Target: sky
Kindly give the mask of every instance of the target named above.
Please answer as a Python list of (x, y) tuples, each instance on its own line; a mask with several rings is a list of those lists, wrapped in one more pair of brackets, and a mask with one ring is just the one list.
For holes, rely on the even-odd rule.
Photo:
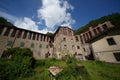
[(107, 15), (114, 13), (120, 13), (120, 0), (0, 0), (0, 17), (4, 17), (6, 19), (10, 22), (12, 23), (17, 27), (25, 29), (42, 33), (52, 32), (54, 33), (59, 26), (67, 26), (75, 30), (85, 25), (90, 21), (101, 17)]

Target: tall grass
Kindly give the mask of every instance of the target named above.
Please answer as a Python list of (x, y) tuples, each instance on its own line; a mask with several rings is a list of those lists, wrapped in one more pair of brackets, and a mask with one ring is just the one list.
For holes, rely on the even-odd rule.
[(117, 64), (112, 64), (104, 62), (96, 61), (89, 61), (85, 62), (82, 62), (82, 63), (85, 67), (88, 73), (91, 77), (91, 80), (120, 80), (120, 64), (116, 65)]
[[(56, 76), (55, 75), (56, 80), (120, 80), (120, 75), (119, 77), (120, 73), (120, 65), (111, 64), (103, 62), (97, 61), (84, 61), (80, 62), (75, 59), (76, 58), (68, 57), (70, 58), (66, 58), (62, 60), (57, 60), (53, 58), (52, 59), (48, 59), (40, 60), (36, 61), (36, 64), (34, 70), (35, 74), (33, 76), (26, 78), (20, 78), (17, 80), (52, 80), (51, 77), (51, 75), (49, 71), (48, 70), (49, 67), (52, 66), (58, 66), (64, 69)], [(76, 66), (77, 64), (81, 64), (85, 67), (80, 68)]]

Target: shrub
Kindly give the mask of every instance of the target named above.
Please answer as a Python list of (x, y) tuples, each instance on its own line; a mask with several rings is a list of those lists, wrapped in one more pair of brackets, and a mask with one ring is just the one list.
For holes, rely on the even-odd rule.
[(63, 58), (63, 62), (64, 60), (67, 64), (76, 63), (77, 63), (77, 59), (73, 58), (75, 57), (66, 56)]
[(47, 58), (49, 59), (37, 60), (35, 64), (36, 68), (38, 66), (49, 68), (50, 66), (54, 66), (53, 65), (57, 60), (54, 58)]
[(35, 67), (40, 66), (45, 66), (45, 60), (37, 60), (35, 64)]
[(2, 58), (1, 60), (0, 58), (0, 69), (2, 69), (2, 71), (0, 73), (0, 80), (13, 80), (18, 78), (19, 77), (26, 77), (32, 75), (33, 71), (32, 72), (32, 68), (34, 64), (33, 64), (35, 60), (34, 60), (32, 55), (33, 55), (32, 51), (30, 49), (26, 48), (9, 48), (8, 50), (4, 51)]

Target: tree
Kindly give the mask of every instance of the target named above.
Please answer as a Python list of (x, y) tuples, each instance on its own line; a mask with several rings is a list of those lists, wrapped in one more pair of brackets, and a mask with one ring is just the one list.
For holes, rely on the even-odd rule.
[(8, 26), (13, 26), (13, 24), (7, 21), (5, 18), (1, 17), (0, 18), (0, 23), (5, 25)]

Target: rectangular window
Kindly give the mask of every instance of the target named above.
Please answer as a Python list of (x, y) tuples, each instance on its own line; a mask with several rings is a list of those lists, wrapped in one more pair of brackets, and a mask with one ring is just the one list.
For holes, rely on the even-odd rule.
[(41, 41), (42, 41), (43, 35), (41, 35), (40, 40)]
[(97, 29), (99, 33), (101, 32), (101, 28), (99, 26)]
[(63, 38), (63, 41), (66, 41), (66, 38)]
[(20, 38), (22, 34), (22, 32), (23, 31), (19, 30), (17, 36), (17, 38)]
[(41, 45), (40, 43), (39, 48), (42, 48), (42, 44)]
[(97, 32), (95, 28), (93, 31), (96, 36), (97, 34)]
[(81, 42), (83, 45), (83, 40), (81, 35), (80, 38)]
[(23, 37), (24, 40), (27, 36), (27, 31), (25, 31)]
[(37, 40), (39, 40), (39, 34), (37, 34)]
[(4, 28), (5, 27), (0, 27), (0, 36), (2, 32)]
[(79, 40), (77, 36), (75, 38), (77, 43)]
[(47, 36), (44, 36), (44, 42), (46, 37)]
[(103, 29), (106, 30), (108, 29), (106, 28), (108, 28), (106, 24), (102, 25)]
[(46, 49), (47, 48), (50, 46), (46, 45)]
[(47, 37), (47, 43), (49, 41), (49, 37)]
[(83, 48), (83, 51), (86, 52), (86, 50), (87, 49)]
[(30, 40), (32, 35), (32, 33), (29, 33), (28, 39)]
[(20, 47), (24, 47), (25, 43), (23, 42), (21, 42), (20, 45)]
[(12, 41), (8, 41), (7, 44), (7, 46), (12, 46)]
[(118, 53), (113, 53), (117, 61), (120, 61), (120, 52), (116, 52)]
[(11, 35), (11, 37), (15, 37), (15, 35), (17, 31), (18, 30), (14, 29)]
[(80, 46), (77, 46), (77, 49), (80, 49)]
[(88, 33), (86, 33), (86, 36), (88, 40), (89, 38)]
[(116, 45), (116, 43), (113, 38), (108, 38), (107, 41), (109, 45)]
[(31, 48), (34, 48), (34, 43), (32, 43), (31, 46)]
[(10, 32), (11, 29), (9, 28), (8, 27), (4, 34), (4, 36), (8, 36)]
[(35, 40), (36, 35), (37, 34), (33, 33), (33, 40)]

